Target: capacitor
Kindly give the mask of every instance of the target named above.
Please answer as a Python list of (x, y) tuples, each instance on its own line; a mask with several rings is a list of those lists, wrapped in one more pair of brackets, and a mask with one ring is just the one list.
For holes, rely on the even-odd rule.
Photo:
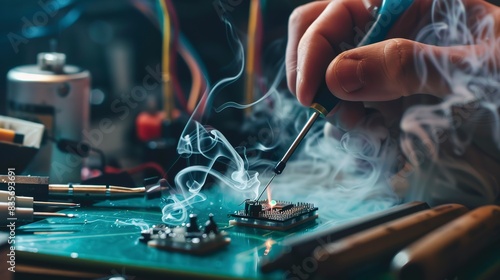
[(206, 234), (214, 233), (212, 234), (218, 234), (218, 227), (215, 221), (214, 220), (214, 216), (213, 214), (209, 214), (209, 220), (205, 223), (205, 227), (204, 232)]
[[(84, 140), (84, 135), (88, 138), (86, 142), (94, 146), (101, 143), (93, 143), (95, 139), (88, 130), (89, 114), (90, 78), (89, 72), (79, 67), (65, 64), (66, 56), (62, 53), (52, 52), (48, 53), (39, 53), (38, 58), (38, 65), (19, 66), (10, 70), (7, 75), (8, 84), (7, 91), (7, 113), (11, 116), (44, 124), (46, 133), (54, 139), (67, 139), (79, 142)], [(50, 175), (50, 183), (57, 183), (80, 182), (83, 159), (79, 157), (72, 151), (61, 151), (54, 142), (46, 139), (42, 144), (38, 153), (28, 167), (26, 172), (32, 175), (45, 176)]]
[(190, 221), (189, 222), (186, 226), (186, 230), (188, 233), (192, 233), (196, 232), (196, 233), (200, 231), (199, 228), (197, 221), (197, 215), (195, 214), (190, 214), (189, 217)]
[(245, 202), (245, 214), (252, 217), (259, 217), (263, 209), (261, 204), (257, 201), (249, 201)]

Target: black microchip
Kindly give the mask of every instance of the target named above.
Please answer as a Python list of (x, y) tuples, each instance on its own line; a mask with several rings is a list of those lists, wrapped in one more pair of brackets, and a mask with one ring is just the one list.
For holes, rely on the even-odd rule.
[(244, 226), (277, 230), (286, 230), (308, 222), (313, 221), (319, 216), (315, 213), (319, 209), (310, 203), (296, 203), (281, 201), (270, 201), (266, 200), (258, 201), (246, 200), (244, 210), (241, 210), (229, 215), (235, 219), (229, 222), (232, 224), (239, 226)]

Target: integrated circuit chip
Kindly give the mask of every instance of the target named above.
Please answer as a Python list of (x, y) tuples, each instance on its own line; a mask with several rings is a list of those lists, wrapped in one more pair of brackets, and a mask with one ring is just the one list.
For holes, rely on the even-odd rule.
[(313, 205), (315, 204), (301, 202), (295, 203), (282, 201), (268, 200), (255, 201), (253, 200), (247, 200), (243, 210), (236, 211), (232, 214), (229, 215), (235, 219), (230, 221), (230, 224), (238, 226), (244, 226), (276, 230), (287, 230), (300, 225), (314, 220), (318, 217), (317, 212), (318, 208)]

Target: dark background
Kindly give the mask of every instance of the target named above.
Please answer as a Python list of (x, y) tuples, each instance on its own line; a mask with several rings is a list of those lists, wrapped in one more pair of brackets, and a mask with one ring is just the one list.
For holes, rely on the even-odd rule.
[[(67, 55), (67, 63), (80, 66), (89, 70), (92, 75), (92, 88), (101, 90), (107, 99), (100, 106), (94, 105), (92, 111), (94, 118), (107, 114), (106, 101), (127, 91), (136, 83), (140, 83), (145, 75), (147, 66), (155, 66), (160, 62), (161, 48), (161, 35), (157, 25), (133, 6), (133, 2), (145, 2), (155, 6), (158, 1), (102, 0), (54, 0), (62, 8), (53, 16), (49, 16), (48, 24), (40, 28), (43, 32), (25, 37), (28, 41), (19, 43), (17, 52), (9, 40), (8, 34), (27, 35), (23, 32), (24, 18), (34, 23), (34, 15), (44, 9), (38, 4), (39, 0), (28, 0), (16, 1), (0, 0), (4, 3), (1, 13), (2, 23), (0, 27), (0, 53), (2, 58), (0, 65), (0, 100), (5, 100), (6, 81), (5, 77), (8, 70), (16, 66), (35, 63), (37, 53), (50, 50), (50, 39), (57, 39), (58, 45), (57, 50)], [(212, 82), (234, 73), (231, 64), (234, 58), (227, 40), (225, 27), (218, 15), (211, 0), (174, 0), (180, 22), (181, 29), (201, 58), (207, 69)], [(265, 46), (285, 37), (287, 19), (293, 8), (307, 1), (289, 0), (266, 1), (265, 14)], [(228, 14), (237, 27), (243, 40), (246, 32), (248, 16), (248, 1), (243, 0), (239, 1), (232, 0), (233, 3), (241, 2)], [(180, 65), (180, 78), (184, 76), (185, 67)], [(3, 101), (0, 113), (6, 112)], [(41, 0), (45, 3), (49, 3), (53, 0)]]
[[(37, 13), (43, 13), (47, 16), (38, 0), (24, 0), (20, 1), (0, 0), (4, 7), (0, 12), (2, 23), (0, 27), (0, 53), (2, 58), (0, 65), (0, 114), (5, 114), (6, 78), (7, 72), (16, 66), (36, 63), (37, 53), (51, 51), (51, 41), (57, 41), (57, 51), (65, 53), (67, 64), (77, 65), (89, 70), (92, 78), (91, 107), (91, 125), (95, 127), (102, 118), (111, 118), (118, 127), (98, 148), (105, 151), (110, 162), (115, 158), (122, 161), (121, 165), (131, 165), (123, 162), (124, 158), (131, 158), (135, 162), (142, 151), (134, 152), (134, 148), (139, 146), (134, 131), (135, 115), (144, 110), (147, 102), (142, 102), (137, 108), (133, 108), (131, 116), (123, 120), (118, 120), (119, 114), (111, 112), (111, 102), (124, 95), (130, 94), (132, 87), (142, 84), (142, 80), (148, 73), (145, 68), (156, 68), (161, 62), (161, 34), (158, 23), (159, 8), (157, 0), (40, 0), (46, 4), (57, 3), (59, 10), (48, 17), (46, 24), (36, 24), (44, 21), (44, 18), (36, 18)], [(232, 47), (228, 42), (225, 24), (221, 20), (214, 5), (214, 0), (172, 0), (179, 18), (181, 31), (191, 44), (207, 70), (208, 77), (212, 85), (220, 79), (233, 75), (239, 70)], [(266, 75), (273, 78), (277, 63), (284, 57), (286, 38), (286, 28), (289, 15), (294, 8), (308, 1), (300, 0), (273, 0), (263, 2), (264, 10), (263, 67)], [(214, 114), (208, 122), (219, 129), (226, 129), (225, 133), (236, 146), (247, 138), (234, 132), (242, 128), (243, 110), (227, 110), (220, 114)], [(228, 8), (226, 15), (234, 25), (241, 40), (245, 45), (250, 1), (221, 0), (225, 3), (235, 3), (234, 7)], [(242, 100), (244, 82), (243, 78), (224, 89), (226, 96), (230, 93), (232, 101)], [(190, 76), (186, 65), (178, 58), (178, 76), (185, 93), (189, 92)], [(143, 5), (154, 8), (152, 14), (145, 13), (139, 9)], [(38, 25), (34, 31), (25, 27), (30, 24)], [(160, 96), (159, 88), (152, 96)], [(18, 40), (17, 44), (12, 44), (11, 40)], [(23, 36), (21, 40), (14, 35)]]
[[(50, 51), (51, 40), (57, 40), (57, 51), (67, 54), (67, 63), (79, 66), (89, 70), (92, 76), (91, 113), (91, 124), (95, 126), (103, 118), (112, 118), (119, 127), (117, 131), (99, 147), (106, 152), (110, 159), (123, 157), (136, 158), (137, 154), (131, 149), (137, 142), (134, 132), (135, 115), (145, 109), (147, 101), (133, 109), (132, 116), (123, 120), (116, 120), (117, 116), (110, 110), (112, 101), (129, 93), (135, 85), (140, 85), (147, 74), (146, 67), (155, 68), (160, 63), (161, 53), (161, 38), (157, 14), (145, 14), (137, 8), (143, 5), (156, 7), (157, 0), (24, 0), (20, 1), (0, 0), (3, 7), (0, 12), (1, 21), (0, 30), (0, 114), (5, 114), (6, 75), (9, 70), (17, 66), (36, 63), (36, 55), (41, 52)], [(234, 53), (227, 39), (226, 29), (214, 6), (214, 0), (172, 0), (177, 10), (181, 30), (203, 62), (212, 85), (222, 78), (235, 74), (238, 70)], [(294, 8), (309, 1), (303, 0), (262, 0), (264, 6), (263, 71), (265, 77), (272, 78), (276, 71), (276, 66), (284, 55), (288, 17)], [(245, 125), (242, 110), (226, 110), (220, 114), (214, 114), (208, 123), (222, 130), (235, 146), (249, 139), (245, 133), (241, 134), (241, 127)], [(250, 0), (221, 0), (225, 3), (236, 3), (226, 15), (231, 19), (242, 41), (245, 42), (246, 38)], [(26, 25), (36, 23), (36, 14), (45, 11), (40, 3), (50, 4), (55, 1), (59, 9), (53, 15), (49, 15), (46, 23), (37, 27), (35, 32), (27, 32)], [(224, 89), (226, 98), (230, 94), (232, 100), (237, 101), (242, 100), (244, 79), (240, 80)], [(179, 58), (178, 75), (185, 92), (189, 91), (190, 77), (186, 67)], [(24, 37), (16, 46), (11, 43), (13, 34)], [(153, 96), (161, 96), (159, 91), (150, 93)], [(225, 101), (215, 100), (216, 105)], [(498, 4), (499, 1), (489, 1)]]

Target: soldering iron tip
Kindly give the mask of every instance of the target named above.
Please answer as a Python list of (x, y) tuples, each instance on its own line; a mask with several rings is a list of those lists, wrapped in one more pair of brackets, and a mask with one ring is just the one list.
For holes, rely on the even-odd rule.
[(259, 200), (263, 194), (270, 185), (274, 179), (277, 175), (277, 173), (274, 173), (274, 174), (269, 181), (266, 186), (265, 186), (260, 194), (256, 200), (256, 201), (260, 201)]

